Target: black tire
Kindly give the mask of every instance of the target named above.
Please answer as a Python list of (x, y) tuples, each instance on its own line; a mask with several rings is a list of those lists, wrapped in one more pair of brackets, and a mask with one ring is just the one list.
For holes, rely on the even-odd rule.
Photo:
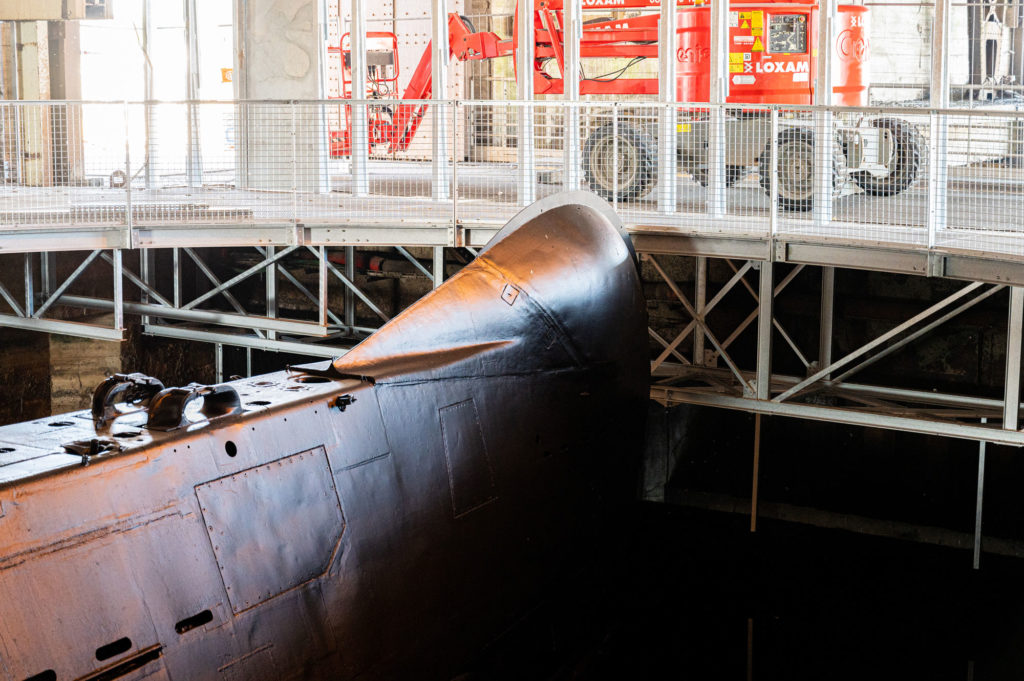
[[(746, 166), (726, 165), (726, 187), (730, 188), (747, 175), (748, 171)], [(709, 183), (709, 170), (702, 168), (692, 171), (693, 178), (703, 187), (707, 187)]]
[(596, 128), (586, 140), (583, 152), (583, 162), (585, 177), (590, 189), (606, 200), (630, 200), (640, 198), (649, 193), (657, 182), (657, 168), (656, 145), (654, 138), (633, 126), (626, 124), (618, 124), (618, 179), (616, 188), (615, 175), (612, 166), (615, 138), (612, 124), (608, 123)]
[[(804, 212), (811, 210), (813, 205), (814, 136), (812, 130), (796, 128), (782, 131), (778, 139), (778, 205), (781, 210)], [(767, 194), (771, 196), (771, 150), (770, 146), (764, 150), (759, 158), (760, 185)]]
[(851, 173), (852, 178), (868, 195), (885, 197), (900, 193), (912, 185), (915, 181), (921, 168), (924, 144), (920, 134), (914, 125), (901, 119), (891, 118), (879, 118), (871, 121), (871, 125), (876, 128), (890, 130), (894, 144), (891, 173), (884, 177), (877, 177), (866, 171)]

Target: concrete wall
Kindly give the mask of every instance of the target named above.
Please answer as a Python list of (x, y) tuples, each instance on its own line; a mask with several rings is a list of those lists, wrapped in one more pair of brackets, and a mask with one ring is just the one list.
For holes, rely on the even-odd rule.
[[(321, 36), (319, 26), (319, 5), (317, 0), (236, 0), (236, 20), (242, 28), (235, 72), (236, 96), (242, 99), (315, 100), (321, 98)], [(313, 105), (294, 106), (283, 104), (279, 105), (242, 106), (240, 110), (239, 163), (247, 186), (253, 189), (316, 192), (323, 191), (326, 186), (324, 168), (321, 160), (325, 156), (327, 139), (321, 107)]]

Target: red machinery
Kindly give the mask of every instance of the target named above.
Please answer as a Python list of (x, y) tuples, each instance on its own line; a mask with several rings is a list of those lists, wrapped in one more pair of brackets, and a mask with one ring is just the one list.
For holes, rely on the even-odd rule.
[[(729, 11), (728, 47), (729, 53), (728, 103), (812, 105), (817, 72), (818, 1), (760, 0)], [(653, 10), (627, 19), (600, 18), (583, 22), (580, 83), (580, 94), (657, 94), (657, 78), (624, 77), (637, 62), (658, 57), (658, 0), (584, 0), (584, 10)], [(870, 193), (884, 195), (900, 192), (915, 180), (921, 157), (919, 134), (908, 122), (887, 118), (835, 129), (844, 160), (836, 169)], [(396, 100), (371, 109), (370, 144), (386, 144), (389, 153), (408, 150), (429, 103), (412, 101), (431, 97), (431, 52), (429, 44), (399, 101), (393, 86), (398, 75), (386, 81), (369, 74), (366, 98)], [(700, 0), (681, 0), (677, 14), (677, 102), (708, 102), (710, 78), (710, 8)], [(839, 5), (833, 59), (833, 105), (862, 106), (867, 103), (867, 8), (860, 5)], [(618, 140), (638, 153), (625, 155), (639, 162), (612, 187), (597, 169), (609, 161), (594, 155), (611, 132), (598, 127), (584, 145), (584, 167), (592, 189), (607, 197), (616, 191), (621, 199), (646, 195), (656, 180), (650, 161), (651, 131), (620, 125)], [(534, 88), (537, 95), (561, 94), (564, 86), (564, 31), (563, 0), (533, 0), (535, 37)], [(466, 18), (449, 14), (449, 54), (462, 61), (513, 55), (517, 48), (517, 26), (509, 40), (490, 32), (476, 32)], [(762, 164), (770, 141), (763, 116), (746, 115), (733, 128), (742, 145), (729, 144), (727, 182), (738, 180), (749, 166)], [(707, 176), (706, 127), (699, 124), (706, 113), (698, 109), (683, 109), (691, 125), (680, 125), (679, 161), (697, 180)], [(789, 173), (779, 183), (784, 207), (803, 210), (810, 207), (810, 178), (791, 176), (791, 167), (779, 168)], [(779, 136), (788, 156), (805, 157), (814, 141), (806, 129)], [(589, 73), (587, 65), (597, 58), (629, 58), (623, 68), (604, 74)], [(351, 147), (347, 127), (331, 136), (333, 155), (348, 155)], [(349, 54), (344, 41), (340, 49), (346, 74)], [(397, 45), (394, 41), (393, 72), (397, 74)], [(370, 53), (368, 63), (371, 70), (379, 58)]]

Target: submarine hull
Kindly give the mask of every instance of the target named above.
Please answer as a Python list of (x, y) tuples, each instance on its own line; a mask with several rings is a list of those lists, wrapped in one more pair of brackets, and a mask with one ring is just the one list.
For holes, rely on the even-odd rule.
[[(340, 359), (216, 386), (161, 390), (136, 378), (110, 383), (102, 407), (0, 429), (0, 476), (0, 676), (7, 679), (448, 679), (460, 672), (474, 653), (534, 604), (545, 586), (595, 544), (615, 551), (611, 523), (631, 495), (647, 400), (646, 314), (634, 254), (613, 212), (591, 194), (573, 193), (543, 200), (519, 214), (471, 264)], [(137, 397), (111, 408), (112, 393)]]

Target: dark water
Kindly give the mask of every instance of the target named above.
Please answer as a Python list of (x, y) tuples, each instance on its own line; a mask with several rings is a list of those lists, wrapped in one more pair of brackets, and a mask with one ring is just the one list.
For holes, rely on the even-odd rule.
[(1024, 679), (1024, 561), (983, 554), (980, 572), (972, 570), (969, 552), (763, 520), (754, 536), (749, 533), (748, 518), (652, 504), (638, 507), (627, 533), (610, 537), (591, 565), (560, 588), (539, 608), (484, 653), (470, 676), (474, 681), (524, 679), (995, 679)]

